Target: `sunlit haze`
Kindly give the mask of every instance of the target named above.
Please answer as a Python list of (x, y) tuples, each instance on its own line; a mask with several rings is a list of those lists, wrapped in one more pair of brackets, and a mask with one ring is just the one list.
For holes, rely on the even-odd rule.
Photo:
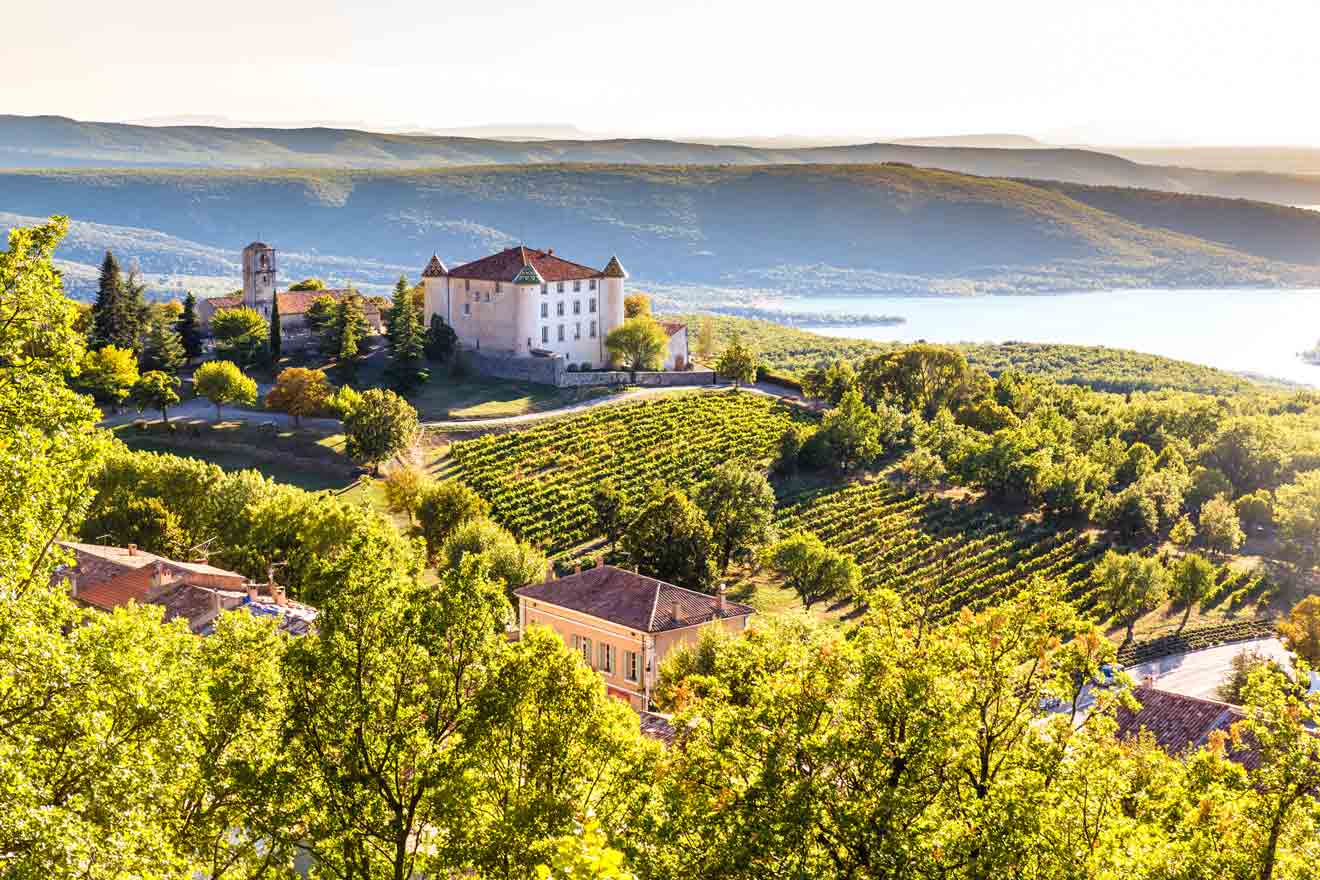
[(190, 117), (283, 125), (316, 122), (398, 129), (557, 122), (600, 133), (708, 136), (778, 135), (900, 137), (1011, 131), (1062, 143), (1320, 144), (1320, 117), (1310, 111), (1320, 67), (1313, 40), (1320, 29), (1320, 5), (1304, 2), (1022, 0), (995, 4), (940, 2), (893, 4), (823, 0), (808, 5), (674, 0), (664, 3), (487, 1), (483, 2), (238, 0), (222, 5), (133, 0), (112, 5), (75, 0), (61, 4), (24, 3), (6, 11), (6, 76), (0, 79), (0, 112), (117, 121)]

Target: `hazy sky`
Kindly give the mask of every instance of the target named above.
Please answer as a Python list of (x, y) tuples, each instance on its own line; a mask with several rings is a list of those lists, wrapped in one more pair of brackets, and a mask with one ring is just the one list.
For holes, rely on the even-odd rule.
[(909, 136), (994, 131), (1103, 143), (1320, 143), (1320, 113), (1315, 112), (1320, 73), (1320, 3), (1306, 0), (1038, 0), (881, 2), (700, 0), (464, 0), (229, 0), (219, 4), (188, 0), (63, 1), (7, 4), (0, 113), (53, 114), (110, 121), (199, 113), (255, 121), (339, 120), (386, 126), (444, 127), (488, 123), (574, 123), (586, 129), (664, 134)]

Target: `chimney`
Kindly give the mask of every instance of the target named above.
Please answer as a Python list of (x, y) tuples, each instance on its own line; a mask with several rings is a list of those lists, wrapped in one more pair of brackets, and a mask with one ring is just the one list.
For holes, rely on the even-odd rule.
[(727, 607), (726, 594), (726, 587), (724, 584), (720, 584), (717, 594), (717, 607), (721, 612), (725, 611)]
[(164, 584), (165, 578), (164, 566), (162, 562), (156, 561), (153, 566), (149, 587), (151, 591), (159, 590)]
[(604, 554), (597, 557), (595, 565), (596, 568), (602, 568), (605, 564)]
[(552, 562), (548, 562), (546, 568), (544, 581), (547, 583), (551, 582), (555, 580), (554, 567)]
[(128, 555), (132, 556), (136, 556), (138, 548), (136, 544), (132, 543), (127, 545)]
[(258, 585), (254, 582), (249, 582), (244, 584), (248, 603), (254, 603), (259, 599)]
[(554, 254), (554, 250), (553, 248), (549, 248), (546, 252), (548, 256), (553, 256)]
[(680, 603), (676, 597), (671, 603), (671, 613), (674, 620), (680, 620), (681, 614)]
[(579, 564), (575, 564), (574, 569), (574, 574), (576, 575), (581, 573), (581, 565)]
[(283, 588), (277, 585), (272, 585), (272, 595), (276, 605), (282, 607), (287, 605), (287, 598), (283, 589)]
[(1143, 684), (1145, 687), (1152, 688), (1154, 687), (1156, 679), (1155, 675), (1151, 674), (1147, 674), (1143, 679)]

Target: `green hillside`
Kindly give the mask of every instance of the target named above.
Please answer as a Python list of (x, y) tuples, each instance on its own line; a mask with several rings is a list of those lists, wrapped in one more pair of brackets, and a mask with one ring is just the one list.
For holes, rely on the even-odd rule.
[[(122, 256), (141, 259), (144, 272), (188, 272), (232, 257), (253, 238), (271, 240), (304, 270), (387, 284), (403, 269), (418, 270), (433, 251), (454, 264), (524, 240), (599, 266), (617, 252), (637, 280), (662, 284), (760, 288), (799, 292), (1043, 291), (1107, 287), (1304, 285), (1320, 282), (1320, 271), (1259, 256), (1262, 234), (1247, 220), (1233, 221), (1235, 211), (1254, 217), (1259, 206), (1213, 199), (1224, 229), (1241, 227), (1244, 250), (1231, 235), (1212, 242), (1172, 230), (1148, 227), (1083, 202), (1047, 185), (896, 165), (653, 166), (560, 164), (453, 168), (424, 171), (65, 171), (0, 173), (0, 202), (10, 214), (28, 217), (65, 213), (83, 222), (59, 256), (92, 265), (112, 233)], [(1310, 218), (1288, 213), (1267, 233), (1285, 244), (1316, 233)]]

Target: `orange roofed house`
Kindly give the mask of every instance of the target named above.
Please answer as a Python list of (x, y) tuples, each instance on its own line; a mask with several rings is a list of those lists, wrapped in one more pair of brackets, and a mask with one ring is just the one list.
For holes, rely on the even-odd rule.
[(603, 564), (559, 579), (517, 588), (519, 631), (533, 625), (548, 626), (601, 675), (611, 696), (627, 700), (635, 710), (647, 711), (660, 662), (677, 646), (696, 642), (700, 628), (715, 622), (733, 632), (745, 629), (754, 608), (718, 597), (690, 590), (616, 567)]
[(53, 580), (66, 583), (71, 596), (81, 604), (107, 611), (132, 603), (162, 605), (166, 622), (181, 617), (195, 634), (207, 635), (214, 631), (214, 622), (222, 611), (242, 609), (254, 615), (274, 618), (282, 630), (292, 635), (303, 635), (313, 627), (318, 613), (315, 608), (289, 600), (272, 579), (265, 586), (248, 582), (243, 575), (198, 562), (179, 562), (150, 553), (131, 545), (125, 548), (63, 541), (62, 546), (74, 554), (75, 564), (58, 568)]

